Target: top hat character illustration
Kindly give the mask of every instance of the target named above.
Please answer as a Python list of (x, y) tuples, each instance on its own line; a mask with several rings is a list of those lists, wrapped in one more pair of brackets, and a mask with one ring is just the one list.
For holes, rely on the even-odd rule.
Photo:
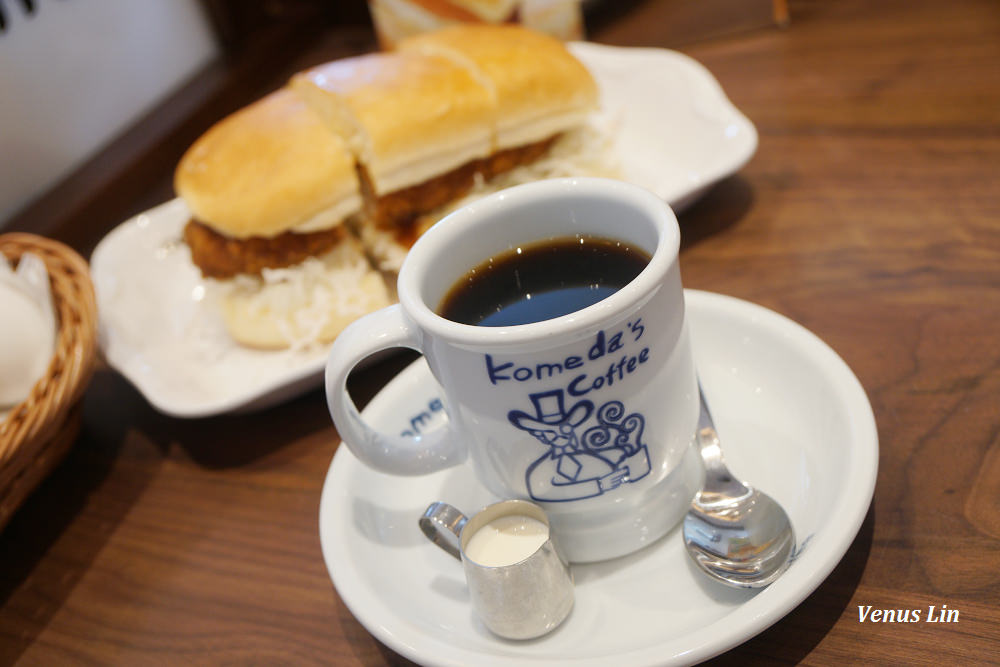
[[(580, 400), (566, 411), (562, 389), (528, 395), (534, 408), (534, 415), (520, 410), (511, 410), (507, 417), (515, 427), (530, 432), (538, 441), (550, 447), (549, 451), (530, 465), (525, 473), (526, 485), (530, 496), (536, 500), (559, 502), (577, 500), (602, 494), (619, 486), (645, 476), (650, 470), (647, 448), (639, 442), (629, 449), (615, 444), (600, 450), (587, 446), (586, 441), (596, 439), (587, 435), (622, 428), (601, 416), (598, 424), (584, 431), (582, 438), (577, 429), (594, 414), (594, 404), (588, 400)], [(623, 416), (624, 410), (620, 402), (614, 401), (604, 405), (597, 413)], [(632, 414), (627, 419), (641, 431), (642, 415)], [(633, 425), (628, 432), (637, 430)]]
[(564, 390), (553, 390), (529, 395), (536, 413), (532, 415), (522, 411), (513, 410), (508, 413), (508, 419), (518, 428), (530, 432), (546, 444), (557, 444), (544, 438), (557, 438), (567, 441), (558, 443), (564, 447), (578, 445), (579, 442), (573, 429), (588, 418), (593, 410), (593, 403), (588, 400), (578, 401), (567, 414), (564, 408)]

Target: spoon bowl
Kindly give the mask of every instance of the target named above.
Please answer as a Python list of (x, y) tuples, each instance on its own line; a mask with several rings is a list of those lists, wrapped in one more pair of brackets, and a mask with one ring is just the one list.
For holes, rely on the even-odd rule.
[(768, 495), (735, 478), (724, 464), (719, 438), (699, 383), (700, 411), (697, 436), (706, 470), (705, 486), (696, 495), (684, 519), (682, 532), (687, 551), (699, 568), (718, 581), (739, 588), (762, 588), (775, 581), (788, 567), (795, 547), (794, 531), (785, 510)]

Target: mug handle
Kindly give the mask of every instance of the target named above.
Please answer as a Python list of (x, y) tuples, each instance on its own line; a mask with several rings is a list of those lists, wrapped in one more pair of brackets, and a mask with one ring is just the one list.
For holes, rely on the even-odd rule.
[(407, 347), (422, 353), (422, 334), (404, 315), (398, 304), (369, 314), (355, 321), (337, 336), (328, 356), (325, 374), (325, 383), (328, 408), (338, 432), (352, 453), (361, 461), (372, 468), (382, 472), (401, 475), (419, 475), (443, 469), (464, 462), (467, 453), (459, 438), (455, 437), (451, 423), (411, 438), (376, 430), (364, 421), (347, 391), (347, 379), (352, 369), (369, 355), (395, 347)]

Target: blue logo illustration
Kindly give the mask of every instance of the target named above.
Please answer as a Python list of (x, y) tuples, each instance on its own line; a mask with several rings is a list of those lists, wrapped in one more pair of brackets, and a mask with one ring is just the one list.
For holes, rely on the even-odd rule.
[(626, 415), (623, 403), (619, 401), (608, 401), (595, 410), (592, 402), (586, 399), (578, 401), (567, 411), (564, 407), (564, 391), (560, 389), (529, 395), (534, 407), (534, 415), (515, 409), (508, 412), (508, 420), (517, 428), (527, 431), (550, 450), (531, 464), (525, 474), (527, 488), (531, 499), (557, 502), (577, 500), (600, 495), (625, 484), (637, 481), (649, 474), (651, 468), (647, 446), (641, 441), (645, 420), (639, 412)]

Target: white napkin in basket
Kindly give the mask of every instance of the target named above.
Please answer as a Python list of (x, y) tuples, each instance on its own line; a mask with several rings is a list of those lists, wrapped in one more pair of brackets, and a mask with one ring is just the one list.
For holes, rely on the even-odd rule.
[(25, 399), (36, 382), (44, 375), (54, 351), (56, 335), (56, 321), (48, 273), (43, 261), (33, 253), (24, 253), (21, 258), (15, 273), (6, 258), (0, 254), (0, 422), (4, 419), (8, 410)]

